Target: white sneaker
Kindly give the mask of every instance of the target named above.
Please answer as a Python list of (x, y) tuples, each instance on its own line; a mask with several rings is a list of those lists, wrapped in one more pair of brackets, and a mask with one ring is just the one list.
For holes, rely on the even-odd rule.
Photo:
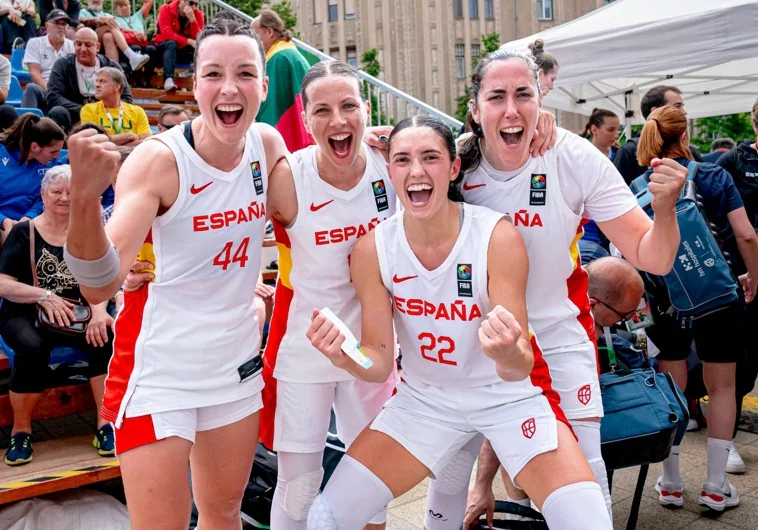
[(177, 88), (174, 82), (173, 78), (167, 78), (164, 82), (164, 90), (167, 91), (172, 91), (177, 89)]
[(148, 55), (142, 54), (137, 54), (129, 61), (132, 71), (137, 71), (146, 65), (150, 58)]
[(727, 481), (724, 484), (721, 488), (715, 487), (711, 484), (704, 484), (699, 500), (700, 506), (706, 506), (711, 509), (720, 512), (727, 508), (737, 507), (740, 501), (738, 492), (734, 485)]
[(663, 476), (658, 478), (655, 487), (656, 490), (659, 494), (659, 503), (663, 506), (667, 506), (682, 507), (684, 503), (683, 495), (684, 489), (683, 485), (672, 484), (663, 482)]
[(696, 431), (699, 429), (699, 425), (697, 421), (697, 420), (691, 418), (690, 420), (689, 418), (688, 424), (686, 430), (688, 432)]
[(746, 466), (738, 451), (733, 441), (732, 443), (729, 452), (728, 460), (726, 468), (726, 472), (732, 474), (744, 474), (746, 471)]

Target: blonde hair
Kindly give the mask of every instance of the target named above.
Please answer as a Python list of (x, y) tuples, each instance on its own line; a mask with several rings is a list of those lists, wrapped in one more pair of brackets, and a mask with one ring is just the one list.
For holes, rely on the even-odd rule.
[(642, 166), (649, 166), (652, 159), (663, 157), (693, 159), (690, 151), (682, 142), (682, 137), (687, 130), (687, 118), (683, 110), (667, 105), (657, 109), (651, 113), (642, 131), (637, 150), (637, 161)]

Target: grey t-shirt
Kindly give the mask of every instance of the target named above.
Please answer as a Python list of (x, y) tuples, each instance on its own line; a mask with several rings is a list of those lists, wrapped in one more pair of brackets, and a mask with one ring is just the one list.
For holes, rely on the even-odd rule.
[(5, 56), (0, 55), (0, 88), (9, 89), (10, 85), (11, 78), (11, 74), (12, 70), (10, 61), (4, 57)]

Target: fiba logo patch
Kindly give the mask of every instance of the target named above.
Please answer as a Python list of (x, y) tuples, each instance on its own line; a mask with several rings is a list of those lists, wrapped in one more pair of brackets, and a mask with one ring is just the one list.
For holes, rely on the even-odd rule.
[(473, 297), (472, 278), (472, 264), (458, 264), (456, 269), (457, 273), (457, 279), (458, 297)]
[(255, 191), (256, 195), (260, 195), (264, 193), (262, 178), (262, 173), (261, 166), (259, 161), (255, 161), (251, 163), (251, 169)]
[(527, 439), (532, 439), (536, 431), (536, 424), (534, 418), (530, 418), (522, 423), (521, 427), (522, 433)]
[(709, 258), (703, 261), (704, 265), (708, 267), (713, 267), (714, 263), (715, 265), (715, 261), (713, 258)]
[(586, 406), (590, 402), (591, 398), (591, 388), (589, 384), (583, 386), (578, 390), (577, 394), (577, 398), (580, 403)]
[(388, 209), (388, 199), (385, 185), (382, 179), (372, 182), (372, 188), (378, 212), (380, 212)]
[(532, 206), (544, 206), (546, 203), (546, 174), (532, 174), (530, 182), (530, 195), (529, 204)]

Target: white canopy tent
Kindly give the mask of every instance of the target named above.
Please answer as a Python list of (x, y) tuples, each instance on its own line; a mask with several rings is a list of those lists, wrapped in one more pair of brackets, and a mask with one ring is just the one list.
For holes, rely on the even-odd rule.
[(640, 97), (651, 87), (661, 84), (675, 85), (683, 91), (688, 117), (695, 118), (749, 111), (758, 94), (758, 0), (619, 0), (575, 20), (502, 46), (527, 51), (528, 45), (538, 38), (545, 40), (545, 47), (559, 62), (560, 69), (555, 88), (545, 99), (545, 106), (587, 115), (596, 107), (607, 108), (623, 117), (627, 109), (635, 113), (626, 120), (626, 124), (643, 122), (639, 107)]

